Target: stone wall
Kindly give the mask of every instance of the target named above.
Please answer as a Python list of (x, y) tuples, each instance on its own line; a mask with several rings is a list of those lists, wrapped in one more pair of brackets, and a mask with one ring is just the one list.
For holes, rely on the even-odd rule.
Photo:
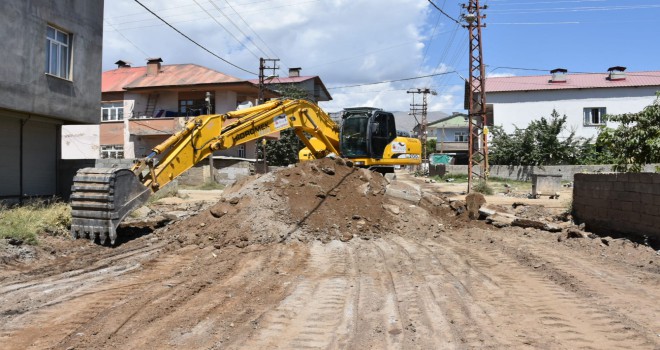
[(577, 222), (586, 224), (588, 230), (599, 234), (632, 236), (642, 239), (647, 239), (653, 244), (660, 244), (660, 173), (621, 173), (617, 174), (576, 174), (573, 193), (573, 214)]
[[(490, 176), (504, 178), (521, 181), (531, 181), (531, 174), (561, 175), (563, 181), (573, 181), (574, 175), (580, 173), (606, 173), (611, 172), (612, 165), (569, 165), (547, 166), (516, 166), (492, 165), (490, 168)], [(453, 174), (467, 174), (468, 165), (447, 165), (446, 173)], [(644, 172), (654, 172), (657, 164), (645, 165)]]

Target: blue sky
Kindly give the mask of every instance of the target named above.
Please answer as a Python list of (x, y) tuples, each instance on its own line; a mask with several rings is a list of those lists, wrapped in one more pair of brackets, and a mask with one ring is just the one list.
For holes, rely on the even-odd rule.
[[(430, 110), (449, 112), (462, 110), (463, 85), (459, 75), (468, 76), (468, 35), (466, 30), (442, 14), (424, 0), (138, 0), (174, 26), (214, 53), (242, 69), (237, 69), (201, 49), (179, 35), (133, 0), (105, 0), (103, 70), (113, 69), (116, 59), (129, 60), (136, 66), (145, 64), (145, 57), (163, 57), (164, 64), (195, 63), (244, 79), (254, 79), (259, 57), (280, 58), (279, 76), (286, 76), (288, 67), (302, 67), (302, 75), (319, 75), (330, 90), (334, 101), (321, 103), (321, 107), (330, 112), (352, 106), (373, 106), (395, 111), (407, 111), (413, 97), (405, 91), (414, 88), (432, 88), (439, 94), (429, 97)], [(488, 75), (531, 75), (545, 72), (497, 67), (509, 67), (546, 70), (561, 67), (573, 72), (604, 72), (609, 66), (627, 66), (629, 71), (660, 70), (657, 25), (660, 21), (660, 0), (484, 0), (487, 27), (483, 29), (484, 55)], [(461, 20), (462, 9), (458, 1), (432, 0), (452, 18)], [(420, 79), (409, 78), (445, 73), (437, 76)]]

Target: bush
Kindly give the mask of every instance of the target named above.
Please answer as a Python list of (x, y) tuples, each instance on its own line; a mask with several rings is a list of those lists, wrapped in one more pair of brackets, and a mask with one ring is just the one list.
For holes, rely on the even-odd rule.
[(490, 195), (494, 194), (494, 193), (493, 189), (489, 186), (487, 182), (483, 181), (480, 181), (472, 187), (473, 191), (484, 194), (485, 195)]
[(0, 207), (0, 239), (11, 238), (17, 239), (29, 244), (38, 244), (38, 234), (43, 233), (48, 233), (54, 235), (64, 235), (68, 234), (71, 223), (71, 209), (69, 205), (65, 203), (57, 202), (50, 204), (41, 201), (14, 208)]

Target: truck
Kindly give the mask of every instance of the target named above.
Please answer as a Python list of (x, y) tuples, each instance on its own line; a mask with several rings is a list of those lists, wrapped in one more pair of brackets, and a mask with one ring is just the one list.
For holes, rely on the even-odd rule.
[(332, 156), (341, 157), (357, 166), (384, 173), (393, 172), (395, 166), (420, 164), (422, 146), (418, 139), (402, 136), (397, 131), (393, 114), (378, 108), (365, 107), (344, 109), (341, 114), (341, 123), (336, 123), (317, 105), (304, 99), (278, 99), (256, 106), (222, 114), (202, 115), (188, 121), (182, 129), (151, 150), (147, 156), (136, 160), (131, 168), (84, 168), (79, 170), (73, 180), (71, 197), (72, 217), (71, 233), (74, 239), (86, 237), (101, 244), (115, 245), (117, 237), (117, 227), (128, 214), (146, 203), (151, 195), (214, 152), (231, 148), (291, 128), (305, 146), (299, 153), (299, 160), (303, 161)]

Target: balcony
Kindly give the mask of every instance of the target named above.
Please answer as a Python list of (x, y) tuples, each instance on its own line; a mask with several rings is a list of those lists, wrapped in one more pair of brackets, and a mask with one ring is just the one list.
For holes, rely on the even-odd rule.
[(188, 119), (185, 117), (174, 117), (172, 118), (152, 118), (134, 119), (136, 118), (129, 119), (128, 127), (130, 135), (148, 136), (169, 135), (173, 134), (181, 129)]
[(442, 153), (461, 152), (467, 152), (469, 147), (469, 143), (467, 141), (449, 142), (446, 141), (442, 142), (438, 142), (436, 145), (436, 149), (437, 151)]

